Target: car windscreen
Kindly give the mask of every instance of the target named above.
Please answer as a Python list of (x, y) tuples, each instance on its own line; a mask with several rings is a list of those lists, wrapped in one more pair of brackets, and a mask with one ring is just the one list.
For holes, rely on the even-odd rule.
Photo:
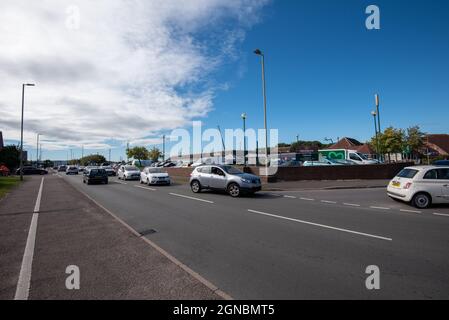
[(90, 175), (100, 175), (105, 174), (105, 170), (103, 169), (92, 169), (89, 171)]
[(133, 166), (125, 166), (125, 170), (128, 171), (139, 171), (139, 169), (137, 167)]
[(151, 173), (164, 173), (163, 169), (155, 167), (154, 168), (152, 167), (153, 168), (148, 168), (148, 172)]
[(223, 166), (224, 171), (228, 173), (229, 174), (243, 174), (243, 172), (238, 169), (231, 166)]
[(403, 178), (407, 178), (411, 179), (415, 177), (415, 176), (418, 172), (418, 170), (410, 169), (404, 169), (396, 176), (399, 177)]

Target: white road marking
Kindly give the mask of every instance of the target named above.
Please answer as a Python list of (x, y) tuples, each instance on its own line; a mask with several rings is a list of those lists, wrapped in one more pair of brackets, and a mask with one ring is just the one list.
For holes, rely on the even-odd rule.
[(127, 185), (127, 183), (119, 181), (114, 181), (115, 183), (124, 184), (122, 185)]
[(38, 193), (30, 226), (25, 249), (23, 257), (18, 281), (14, 300), (27, 300), (29, 295), (31, 276), (36, 236), (37, 227), (38, 215), (40, 208), (44, 178), (42, 178)]
[(370, 208), (374, 209), (385, 210), (389, 210), (392, 208), (384, 207), (370, 206)]
[(301, 197), (300, 199), (302, 200), (309, 201), (315, 201), (315, 199)]
[(297, 197), (294, 196), (284, 195), (284, 198), (296, 199)]
[(271, 214), (254, 210), (248, 209), (249, 212), (253, 213), (267, 216), (280, 219), (296, 222), (304, 224), (311, 225), (328, 229), (359, 235), (368, 237), (375, 238), (388, 241), (392, 241), (392, 238), (389, 238), (371, 234), (355, 231), (347, 229), (339, 228), (321, 224), (306, 221), (287, 217)]
[(343, 203), (343, 205), (348, 206), (359, 207), (362, 205), (357, 204), (347, 203)]
[(433, 213), (433, 215), (440, 216), (444, 216), (449, 217), (449, 214), (435, 213)]
[(200, 201), (208, 203), (212, 203), (212, 204), (215, 202), (211, 201), (202, 199), (188, 196), (183, 195), (174, 193), (168, 193), (171, 195), (180, 197), (189, 199), (194, 200)]
[(401, 212), (414, 213), (421, 213), (421, 211), (414, 210), (400, 209)]
[(134, 187), (141, 188), (141, 189), (145, 189), (153, 191), (156, 191), (156, 189), (148, 187), (141, 186), (137, 185), (134, 185)]
[(338, 203), (334, 201), (323, 200), (320, 201), (323, 203), (334, 204)]

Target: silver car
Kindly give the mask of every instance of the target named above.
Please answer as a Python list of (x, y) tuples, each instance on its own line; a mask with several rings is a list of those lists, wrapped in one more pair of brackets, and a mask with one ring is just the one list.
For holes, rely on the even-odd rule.
[(117, 173), (117, 175), (118, 179), (129, 180), (138, 180), (140, 179), (140, 175), (141, 173), (139, 168), (135, 166), (127, 165), (121, 165)]
[(204, 165), (195, 168), (191, 174), (190, 183), (191, 189), (194, 193), (198, 193), (205, 189), (225, 191), (233, 197), (237, 197), (244, 193), (254, 194), (256, 192), (261, 190), (261, 181), (259, 177), (255, 175), (245, 173), (229, 165)]

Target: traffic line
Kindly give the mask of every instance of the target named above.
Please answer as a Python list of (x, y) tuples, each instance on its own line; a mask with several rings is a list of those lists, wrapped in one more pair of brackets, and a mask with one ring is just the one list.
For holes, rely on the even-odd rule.
[(334, 204), (338, 203), (334, 201), (323, 200), (320, 201), (323, 203)]
[(137, 188), (145, 189), (153, 191), (156, 191), (156, 189), (148, 187), (147, 187), (136, 185), (133, 186)]
[(343, 205), (348, 206), (357, 207), (361, 207), (361, 205), (357, 204), (347, 203), (343, 203)]
[(215, 202), (211, 201), (202, 199), (188, 196), (174, 193), (168, 193), (171, 195), (184, 198), (188, 199), (195, 200), (199, 201), (213, 204)]
[(40, 208), (44, 178), (43, 176), (40, 185), (32, 217), (28, 235), (20, 271), (14, 300), (28, 300), (29, 295), (32, 267), (36, 237), (37, 225)]
[(401, 212), (414, 213), (419, 213), (417, 214), (422, 213), (421, 211), (413, 210), (404, 209), (400, 209)]
[(449, 217), (449, 214), (435, 213), (433, 213), (433, 215), (440, 216), (442, 216)]
[(123, 184), (123, 185), (127, 185), (127, 183), (119, 181), (114, 181), (114, 183)]
[(371, 206), (370, 207), (371, 209), (386, 210), (391, 210), (391, 208), (385, 207)]
[(248, 211), (252, 213), (271, 217), (286, 220), (304, 224), (320, 227), (333, 230), (349, 233), (363, 236), (368, 237), (379, 239), (381, 240), (392, 241), (392, 238), (385, 237), (366, 233), (351, 230), (347, 229), (339, 228), (327, 225), (320, 224), (302, 220), (272, 214), (254, 210), (248, 209)]
[(296, 199), (297, 197), (294, 196), (284, 195), (284, 198)]
[(301, 197), (300, 199), (302, 200), (309, 201), (315, 201), (315, 199)]

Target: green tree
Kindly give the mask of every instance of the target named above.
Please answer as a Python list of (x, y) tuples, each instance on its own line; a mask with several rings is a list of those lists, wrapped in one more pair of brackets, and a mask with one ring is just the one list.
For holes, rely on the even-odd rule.
[(11, 171), (19, 167), (20, 163), (20, 149), (15, 145), (9, 145), (4, 147), (3, 147), (0, 152), (0, 164), (3, 164), (7, 166)]
[(135, 147), (129, 149), (128, 148), (126, 152), (128, 157), (131, 158), (135, 158), (133, 159), (139, 160), (139, 164), (141, 164), (140, 160), (148, 160), (149, 158), (149, 151), (144, 147), (135, 146)]
[(102, 155), (94, 154), (90, 155), (88, 155), (83, 157), (78, 160), (74, 160), (75, 164), (79, 164), (83, 166), (86, 166), (92, 164), (99, 164), (104, 163), (106, 162), (106, 158)]
[(405, 134), (404, 130), (400, 129), (396, 129), (392, 127), (388, 127), (384, 132), (380, 134), (379, 139), (379, 148), (381, 151), (381, 153), (388, 154), (389, 161), (391, 161), (391, 153), (402, 153), (404, 149), (405, 143)]
[(405, 131), (407, 131), (406, 136), (406, 142), (405, 140), (407, 151), (414, 155), (418, 154), (424, 145), (425, 133), (421, 131), (419, 126), (412, 126), (414, 127), (410, 127)]
[(303, 148), (305, 147), (315, 149), (322, 149), (328, 145), (325, 145), (319, 141), (298, 141), (293, 143), (292, 143), (290, 147), (290, 152), (297, 152)]
[(149, 159), (153, 161), (158, 161), (158, 160), (162, 155), (162, 153), (158, 148), (154, 147), (149, 151)]

